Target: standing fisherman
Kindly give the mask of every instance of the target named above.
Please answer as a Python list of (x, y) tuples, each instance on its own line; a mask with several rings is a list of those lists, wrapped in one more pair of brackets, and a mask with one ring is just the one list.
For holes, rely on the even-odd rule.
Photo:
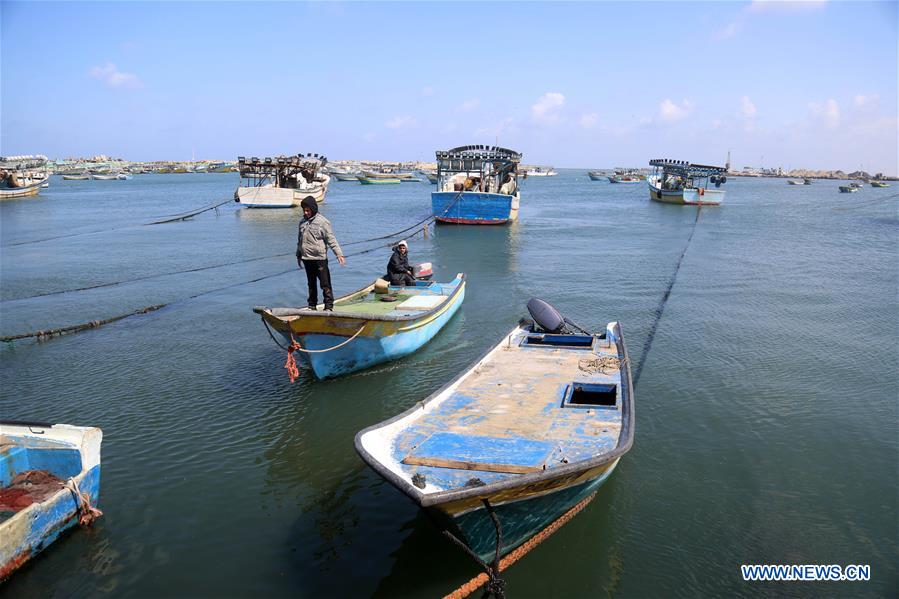
[(310, 309), (315, 310), (318, 302), (317, 280), (321, 285), (324, 303), (324, 310), (332, 312), (334, 300), (327, 257), (327, 248), (330, 247), (342, 267), (346, 262), (341, 249), (334, 235), (330, 221), (324, 215), (319, 215), (317, 202), (311, 197), (306, 197), (301, 203), (304, 217), (299, 224), (296, 254), (298, 266), (305, 269), (309, 291), (308, 304)]

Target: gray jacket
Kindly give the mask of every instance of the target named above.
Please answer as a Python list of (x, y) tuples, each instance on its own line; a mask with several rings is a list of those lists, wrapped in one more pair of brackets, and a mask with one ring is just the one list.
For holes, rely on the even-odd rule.
[(310, 219), (302, 218), (299, 224), (296, 257), (306, 260), (327, 260), (327, 249), (329, 246), (337, 258), (344, 255), (334, 235), (330, 221), (320, 214), (316, 214)]

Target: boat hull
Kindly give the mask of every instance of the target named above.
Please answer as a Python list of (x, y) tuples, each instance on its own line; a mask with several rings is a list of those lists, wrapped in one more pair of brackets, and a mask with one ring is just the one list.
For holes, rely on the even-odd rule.
[(651, 182), (648, 183), (650, 199), (659, 202), (664, 203), (684, 205), (720, 205), (723, 201), (726, 192), (722, 190), (701, 189), (703, 190), (694, 189), (662, 190)]
[[(464, 298), (464, 288), (442, 313), (425, 323), (384, 323), (398, 326), (383, 327), (380, 335), (369, 337), (361, 335), (343, 347), (327, 353), (302, 354), (304, 360), (312, 369), (317, 377), (321, 379), (331, 378), (347, 374), (404, 357), (415, 352), (431, 340), (457, 312)], [(347, 339), (346, 335), (341, 336), (329, 334), (308, 333), (295, 335), (303, 347), (312, 350), (321, 350), (333, 347)]]
[[(0, 520), (0, 583), (51, 544), (63, 533), (77, 524), (79, 517), (79, 506), (74, 494), (69, 488), (63, 488), (16, 511), (10, 517)], [(96, 505), (99, 499), (100, 479), (100, 446), (103, 432), (94, 428), (65, 427), (72, 430), (83, 431), (83, 436), (78, 435), (80, 442), (61, 450), (65, 452), (77, 452), (81, 471), (69, 477), (62, 470), (70, 458), (54, 458), (47, 453), (60, 450), (35, 448), (40, 455), (34, 455), (20, 447), (6, 448), (0, 456), (0, 464), (3, 468), (3, 485), (9, 484), (14, 473), (31, 468), (47, 470), (61, 479), (72, 478), (81, 492), (88, 495), (91, 506)], [(62, 427), (58, 425), (45, 430), (50, 438)], [(9, 428), (30, 428), (1, 425), (0, 432), (11, 435)]]
[(364, 185), (381, 185), (400, 184), (403, 180), (396, 178), (376, 178), (358, 177), (359, 182)]
[(593, 181), (601, 181), (607, 179), (604, 176), (596, 174), (592, 174), (588, 173), (588, 177)]
[[(326, 312), (311, 312), (286, 323), (265, 311), (260, 312), (267, 323), (277, 330), (288, 343), (296, 339), (304, 349), (322, 353), (297, 352), (303, 361), (311, 367), (316, 377), (321, 379), (332, 378), (368, 368), (375, 365), (404, 357), (416, 351), (436, 336), (462, 305), (465, 294), (465, 282), (463, 277), (448, 299), (438, 308), (415, 317), (396, 320), (375, 320), (363, 317), (333, 316)], [(339, 299), (334, 306), (339, 311)]]
[(437, 222), (455, 224), (498, 225), (509, 223), (517, 219), (519, 208), (519, 195), (512, 195), (478, 192), (454, 192), (432, 192), (432, 209)]
[[(547, 527), (578, 503), (592, 494), (609, 478), (618, 463), (617, 459), (608, 464), (584, 472), (577, 476), (570, 476), (508, 490), (496, 496), (486, 496), (502, 528), (503, 545), (500, 549), (500, 557), (506, 555)], [(485, 561), (491, 562), (496, 552), (496, 529), (490, 516), (479, 497), (475, 503), (471, 500), (430, 507), (426, 509), (445, 529), (449, 530)]]
[(0, 200), (5, 199), (11, 199), (25, 197), (35, 196), (39, 194), (43, 181), (40, 181), (24, 187), (6, 188), (0, 188)]
[(239, 186), (235, 192), (235, 201), (248, 208), (292, 208), (300, 205), (303, 199), (311, 197), (318, 203), (324, 203), (327, 191), (327, 182), (305, 190), (300, 189), (278, 188), (272, 185), (262, 186)]

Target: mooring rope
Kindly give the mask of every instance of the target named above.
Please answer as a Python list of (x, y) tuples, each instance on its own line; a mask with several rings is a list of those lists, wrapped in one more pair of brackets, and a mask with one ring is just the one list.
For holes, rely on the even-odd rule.
[[(596, 493), (594, 492), (574, 506), (563, 515), (523, 544), (501, 559), (498, 565), (498, 571), (494, 575), (504, 571), (553, 534), (582, 510), (595, 498)], [(488, 572), (483, 572), (444, 597), (447, 599), (464, 599), (492, 580)]]
[(169, 304), (158, 304), (141, 308), (137, 310), (124, 314), (100, 320), (96, 320), (85, 323), (52, 329), (41, 330), (10, 336), (0, 337), (0, 342), (11, 342), (17, 340), (29, 338), (35, 338), (42, 340), (57, 336), (83, 331), (121, 320), (128, 317), (136, 315), (143, 314), (158, 310)]
[(702, 206), (700, 204), (697, 208), (695, 218), (681, 254), (677, 261), (674, 270), (663, 295), (655, 312), (655, 317), (651, 326), (650, 331), (643, 346), (640, 360), (635, 370), (633, 381), (635, 387), (638, 382), (648, 354), (651, 348), (657, 328), (676, 280), (677, 275), (695, 232), (700, 215)]

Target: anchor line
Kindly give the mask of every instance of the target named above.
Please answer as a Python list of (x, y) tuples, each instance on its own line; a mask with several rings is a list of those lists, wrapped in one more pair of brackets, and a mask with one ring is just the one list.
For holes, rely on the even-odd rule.
[[(220, 291), (253, 283), (294, 272), (293, 268), (264, 276), (191, 295), (186, 298), (169, 303), (147, 306), (128, 313), (100, 320), (96, 320), (85, 323), (52, 329), (34, 331), (16, 335), (0, 337), (0, 342), (11, 342), (18, 340), (30, 338), (45, 339), (56, 336), (83, 331), (121, 320), (129, 317), (151, 312), (170, 305)], [(61, 291), (5, 301), (18, 301), (25, 299), (102, 287), (107, 287), (129, 282), (189, 272), (194, 272), (277, 257), (284, 257), (291, 254), (285, 253), (269, 256), (256, 258), (219, 265), (149, 276), (116, 283), (103, 284), (82, 289)], [(352, 257), (383, 249), (385, 245), (380, 245), (349, 254), (344, 257)], [(425, 225), (412, 233), (412, 236), (425, 230), (436, 216), (432, 215), (427, 219), (413, 226)], [(444, 213), (455, 204), (461, 196), (461, 191), (449, 206), (445, 209)], [(398, 236), (397, 232), (392, 235), (365, 241), (370, 241)], [(410, 228), (405, 228), (400, 233), (406, 232)], [(388, 248), (393, 244), (387, 244)]]
[(643, 346), (640, 360), (635, 370), (633, 382), (636, 387), (648, 354), (650, 350), (661, 318), (675, 282), (680, 268), (691, 242), (697, 226), (701, 212), (701, 204), (697, 208), (695, 218), (688, 237), (681, 254), (677, 261), (674, 270), (663, 295), (655, 312), (655, 316), (646, 340)]

